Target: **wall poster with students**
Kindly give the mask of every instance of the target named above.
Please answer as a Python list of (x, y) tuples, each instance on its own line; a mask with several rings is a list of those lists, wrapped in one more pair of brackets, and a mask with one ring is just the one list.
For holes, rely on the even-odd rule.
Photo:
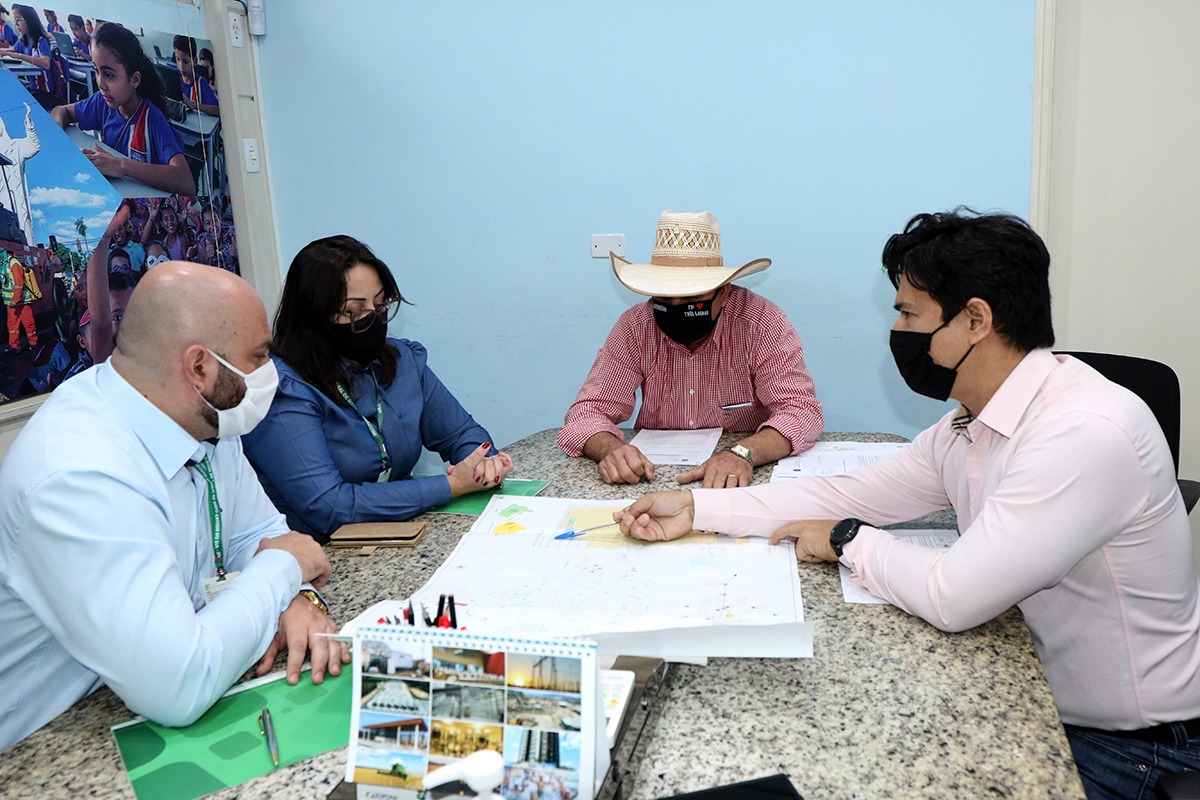
[(219, 116), (220, 70), (208, 41), (179, 32), (144, 29), (134, 20), (102, 20), (59, 8), (2, 3), (0, 10), (0, 292), (3, 301), (7, 337), (0, 355), (0, 403), (48, 392), (80, 371), (106, 359), (113, 351), (129, 296), (146, 271), (164, 261), (182, 259), (240, 272)]

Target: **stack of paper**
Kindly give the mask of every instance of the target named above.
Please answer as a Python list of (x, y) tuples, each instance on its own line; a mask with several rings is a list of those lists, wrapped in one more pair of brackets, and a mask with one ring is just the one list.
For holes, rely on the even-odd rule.
[[(590, 636), (605, 645), (605, 636), (620, 639), (623, 654), (651, 656), (811, 656), (811, 627), (805, 623), (794, 547), (786, 544), (772, 546), (763, 538), (737, 538), (694, 532), (672, 542), (647, 543), (626, 538), (615, 524), (568, 539), (554, 538), (568, 530), (580, 531), (611, 520), (613, 511), (628, 506), (629, 502), (497, 495), (430, 581), (414, 595), (419, 620), (421, 603), (433, 608), (441, 594), (455, 596), (459, 627), (468, 631), (549, 636)], [(397, 600), (375, 605), (359, 617), (364, 623), (397, 616), (405, 605)]]
[(800, 455), (781, 459), (773, 468), (771, 482), (802, 477), (835, 475), (850, 472), (869, 463), (891, 456), (906, 447), (907, 443), (822, 442), (816, 442), (812, 448)]

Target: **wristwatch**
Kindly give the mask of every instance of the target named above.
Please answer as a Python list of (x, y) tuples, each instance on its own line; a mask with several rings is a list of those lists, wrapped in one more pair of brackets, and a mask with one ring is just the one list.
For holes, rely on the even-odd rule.
[(726, 449), (727, 450), (744, 459), (749, 463), (752, 469), (754, 469), (756, 465), (752, 451), (748, 448), (740, 444), (735, 444)]
[(841, 558), (844, 546), (854, 539), (857, 535), (861, 526), (867, 523), (854, 518), (846, 518), (834, 525), (830, 535), (830, 544), (836, 555)]
[(298, 596), (305, 598), (325, 614), (328, 615), (328, 606), (318, 593), (312, 589), (302, 589), (298, 592)]

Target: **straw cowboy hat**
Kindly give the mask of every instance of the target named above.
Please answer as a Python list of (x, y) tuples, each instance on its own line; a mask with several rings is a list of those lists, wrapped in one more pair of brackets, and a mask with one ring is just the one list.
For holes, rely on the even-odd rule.
[(696, 213), (665, 210), (660, 215), (650, 262), (634, 264), (610, 252), (610, 264), (619, 281), (633, 291), (645, 295), (663, 297), (684, 297), (705, 294), (738, 278), (762, 271), (770, 266), (772, 260), (765, 258), (755, 259), (740, 267), (725, 266), (722, 258), (719, 223), (715, 215), (708, 211)]

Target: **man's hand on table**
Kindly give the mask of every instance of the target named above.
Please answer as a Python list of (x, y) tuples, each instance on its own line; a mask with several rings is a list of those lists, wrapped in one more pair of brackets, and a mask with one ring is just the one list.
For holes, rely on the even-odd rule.
[(830, 543), (831, 532), (839, 520), (803, 520), (783, 525), (772, 535), (769, 543), (773, 545), (785, 539), (794, 540), (797, 559), (809, 563), (818, 563), (839, 560)]
[(666, 541), (679, 538), (693, 529), (694, 509), (691, 491), (655, 492), (642, 497), (627, 508), (613, 513), (613, 519), (618, 522), (623, 533), (632, 538), (650, 541)]
[(607, 432), (600, 432), (590, 437), (584, 447), (584, 455), (597, 462), (598, 473), (604, 484), (637, 484), (643, 479), (649, 482), (654, 480), (654, 466), (637, 447), (627, 443)]
[(256, 553), (268, 549), (278, 549), (289, 553), (295, 558), (302, 571), (302, 582), (308, 583), (317, 588), (324, 586), (331, 574), (332, 568), (324, 549), (311, 536), (293, 531), (282, 535), (260, 540)]
[(350, 651), (347, 643), (335, 640), (324, 634), (335, 634), (339, 629), (326, 614), (307, 598), (297, 595), (280, 616), (278, 631), (254, 670), (258, 676), (265, 675), (270, 671), (280, 651), (286, 647), (288, 653), (286, 667), (286, 681), (292, 685), (297, 685), (306, 654), (310, 654), (312, 683), (317, 684), (323, 683), (326, 672), (335, 676), (340, 675), (342, 664), (350, 662)]
[(598, 470), (601, 480), (607, 484), (636, 484), (644, 479), (649, 482), (654, 480), (654, 464), (641, 453), (638, 448), (630, 444), (622, 444), (609, 452), (598, 464)]
[(676, 477), (678, 483), (685, 484), (703, 479), (703, 488), (735, 488), (748, 486), (753, 478), (753, 469), (747, 460), (728, 450), (723, 450), (714, 454), (702, 464)]
[(791, 454), (793, 446), (791, 441), (772, 426), (764, 426), (758, 431), (734, 444), (748, 450), (754, 463), (731, 449), (724, 449), (714, 454), (699, 466), (676, 477), (678, 483), (685, 484), (703, 480), (703, 488), (737, 488), (749, 486), (753, 481), (754, 465), (764, 466)]

